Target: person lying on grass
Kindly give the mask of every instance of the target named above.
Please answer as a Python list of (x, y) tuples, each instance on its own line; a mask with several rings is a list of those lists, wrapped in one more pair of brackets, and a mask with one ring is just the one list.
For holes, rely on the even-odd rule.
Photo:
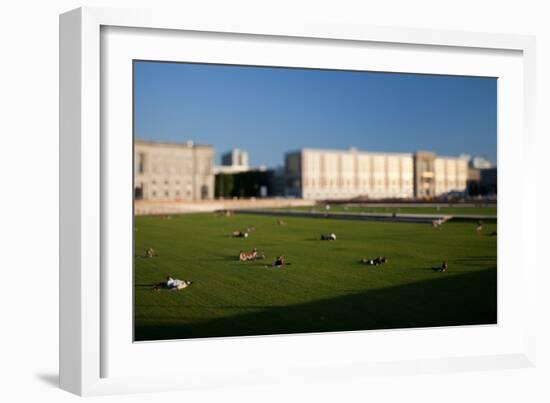
[(274, 262), (271, 266), (266, 266), (266, 268), (272, 267), (279, 268), (280, 268), (286, 265), (287, 266), (291, 264), (292, 263), (286, 262), (284, 256), (277, 256), (277, 257)]
[(154, 249), (152, 248), (147, 248), (144, 255), (137, 255), (138, 258), (152, 258), (158, 256), (158, 255)]
[(323, 240), (333, 241), (336, 240), (336, 235), (333, 233), (329, 233), (331, 234), (322, 234), (320, 239)]
[(233, 237), (242, 238), (240, 237), (247, 238), (248, 236), (248, 232), (238, 231), (234, 231), (232, 234)]
[(175, 279), (170, 276), (168, 276), (165, 281), (158, 283), (153, 286), (153, 290), (158, 291), (162, 289), (167, 289), (172, 291), (179, 290), (186, 288), (192, 284), (192, 281)]
[(367, 265), (372, 265), (376, 266), (381, 265), (387, 263), (388, 259), (384, 256), (379, 256), (373, 259), (369, 259), (363, 258), (360, 262)]
[(432, 227), (435, 228), (440, 228), (443, 223), (444, 222), (440, 219), (439, 219), (432, 221)]
[(438, 268), (433, 269), (437, 272), (446, 272), (448, 268), (448, 266), (447, 261), (443, 261), (441, 266)]
[(239, 259), (240, 261), (244, 261), (260, 259), (264, 259), (265, 255), (257, 250), (257, 248), (255, 248), (250, 252), (248, 252), (240, 251), (239, 255)]

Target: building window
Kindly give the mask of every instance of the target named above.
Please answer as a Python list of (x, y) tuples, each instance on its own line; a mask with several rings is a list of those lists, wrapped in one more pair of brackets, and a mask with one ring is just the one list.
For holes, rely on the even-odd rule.
[(204, 184), (201, 188), (201, 199), (205, 200), (206, 199), (208, 198), (209, 190), (208, 192), (208, 187), (205, 185)]
[(145, 169), (145, 154), (143, 153), (139, 153), (138, 156), (138, 172), (139, 174), (143, 174)]

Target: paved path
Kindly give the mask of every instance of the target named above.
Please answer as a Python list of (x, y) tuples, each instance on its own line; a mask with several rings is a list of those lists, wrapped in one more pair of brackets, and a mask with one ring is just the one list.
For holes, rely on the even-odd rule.
[(322, 218), (348, 220), (383, 221), (396, 222), (425, 223), (431, 223), (435, 220), (442, 219), (444, 222), (452, 219), (456, 221), (478, 221), (476, 220), (491, 221), (496, 220), (496, 217), (490, 216), (466, 215), (447, 215), (425, 214), (402, 214), (382, 213), (369, 213), (331, 212), (302, 211), (300, 210), (278, 210), (256, 209), (243, 209), (234, 211), (238, 214), (255, 214), (273, 216), (287, 216), (309, 218)]
[(155, 201), (139, 200), (134, 202), (134, 211), (135, 215), (151, 215), (174, 214), (197, 213), (213, 212), (221, 210), (256, 209), (281, 208), (287, 207), (314, 206), (315, 202), (310, 200), (273, 198), (257, 199), (252, 198), (250, 199), (223, 199), (225, 200), (216, 199), (204, 201)]

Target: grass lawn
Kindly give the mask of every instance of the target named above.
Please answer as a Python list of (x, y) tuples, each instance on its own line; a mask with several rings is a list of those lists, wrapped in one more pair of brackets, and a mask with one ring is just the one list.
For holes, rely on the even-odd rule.
[[(416, 214), (430, 214), (453, 215), (467, 215), (492, 216), (496, 217), (497, 213), (497, 207), (473, 207), (455, 206), (451, 207), (447, 206), (442, 206), (438, 209), (432, 206), (426, 207), (421, 206), (407, 207), (400, 207), (362, 206), (350, 206), (338, 204), (331, 204), (329, 212), (348, 212), (379, 213)], [(326, 212), (325, 205), (312, 207), (304, 206), (283, 208), (285, 209), (296, 210)]]
[[(158, 252), (158, 258), (135, 258), (135, 341), (209, 337), (417, 327), (496, 323), (497, 290), (496, 249), (497, 237), (489, 234), (496, 230), (496, 224), (485, 224), (481, 235), (475, 232), (475, 223), (449, 222), (437, 230), (426, 224), (353, 221), (284, 217), (285, 225), (278, 225), (275, 217), (249, 215), (219, 216), (212, 214), (175, 215), (170, 220), (160, 217), (135, 217), (135, 254), (142, 254), (150, 246)], [(166, 275), (194, 281), (193, 285), (181, 291), (152, 291), (151, 284), (165, 280)], [(237, 256), (240, 250), (251, 250), (254, 246), (265, 252), (268, 259), (249, 262), (239, 262)], [(358, 259), (386, 255), (390, 260), (385, 266), (373, 267), (359, 264)], [(266, 268), (278, 254), (284, 254), (291, 265), (280, 269)], [(230, 232), (255, 225), (256, 230), (247, 238), (232, 238)], [(319, 240), (320, 233), (335, 232), (338, 239), (333, 242)], [(439, 266), (443, 260), (448, 260), (449, 270), (443, 274), (432, 269)]]

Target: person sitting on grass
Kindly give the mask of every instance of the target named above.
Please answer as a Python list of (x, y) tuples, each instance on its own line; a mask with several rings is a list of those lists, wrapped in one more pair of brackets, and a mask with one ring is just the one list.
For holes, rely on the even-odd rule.
[(480, 220), (479, 219), (478, 224), (476, 228), (476, 232), (479, 234), (483, 229), (483, 222), (484, 221)]
[(387, 263), (388, 259), (384, 256), (379, 256), (373, 259), (365, 259), (365, 258), (361, 260), (361, 263), (368, 265), (372, 265), (376, 266), (381, 265)]
[(152, 257), (158, 256), (156, 252), (153, 248), (148, 248), (145, 253), (145, 257), (148, 258), (154, 258)]
[(443, 261), (441, 267), (435, 269), (436, 272), (446, 272), (448, 268), (448, 266), (447, 261)]
[[(286, 265), (287, 266), (291, 264), (287, 262), (285, 262), (284, 256), (277, 256), (273, 264), (272, 263), (271, 267), (280, 268)], [(266, 266), (266, 268), (270, 267), (270, 266)]]
[(176, 290), (180, 290), (186, 288), (192, 284), (192, 281), (175, 279), (170, 276), (168, 276), (165, 281), (158, 283), (153, 286), (153, 290), (158, 291), (162, 289), (166, 289), (174, 291)]
[(333, 233), (329, 233), (331, 234), (322, 234), (320, 239), (323, 240), (331, 241), (335, 241), (336, 239), (336, 235)]
[(244, 261), (260, 259), (264, 259), (265, 255), (264, 254), (259, 252), (257, 248), (255, 248), (250, 252), (248, 252), (240, 251), (239, 255), (239, 259), (240, 261)]

